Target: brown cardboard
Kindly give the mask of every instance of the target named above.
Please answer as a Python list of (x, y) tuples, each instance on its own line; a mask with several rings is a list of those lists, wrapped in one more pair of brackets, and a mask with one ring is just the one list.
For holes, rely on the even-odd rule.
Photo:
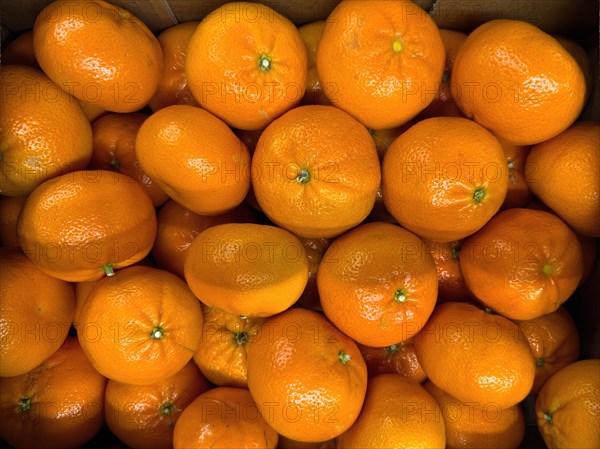
[[(440, 28), (469, 31), (486, 21), (497, 18), (503, 18), (523, 20), (535, 24), (547, 32), (584, 35), (597, 31), (598, 15), (598, 2), (594, 0), (415, 0), (415, 3), (430, 13)], [(137, 16), (155, 32), (159, 32), (169, 26), (185, 21), (200, 20), (210, 12), (228, 1), (226, 0), (111, 0)], [(340, 0), (263, 0), (264, 3), (287, 17), (298, 25), (326, 18)], [(1, 4), (1, 23), (4, 34), (7, 30), (15, 34), (31, 29), (38, 13), (50, 0), (3, 0)]]

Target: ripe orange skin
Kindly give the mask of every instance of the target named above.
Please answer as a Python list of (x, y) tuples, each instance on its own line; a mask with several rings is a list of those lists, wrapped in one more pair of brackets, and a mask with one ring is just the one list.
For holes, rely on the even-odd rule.
[(359, 343), (370, 346), (383, 347), (406, 340), (416, 334), (427, 321), (436, 303), (438, 282), (435, 264), (421, 239), (403, 228), (387, 223), (375, 222), (361, 225), (338, 238), (330, 245), (323, 258), (317, 276), (317, 284), (324, 313), (339, 329)]
[(216, 9), (202, 20), (190, 40), (185, 61), (185, 72), (190, 90), (200, 105), (235, 128), (251, 130), (263, 128), (276, 118), (293, 107), (302, 99), (306, 87), (307, 59), (305, 47), (296, 26), (286, 18), (265, 5), (242, 2), (233, 2)]
[(426, 374), (435, 385), (463, 402), (492, 403), (503, 409), (514, 405), (524, 399), (530, 391), (533, 384), (535, 369), (535, 362), (527, 341), (520, 333), (518, 326), (504, 317), (486, 312), (470, 304), (459, 302), (449, 302), (438, 305), (427, 323), (414, 341), (417, 356)]
[(299, 33), (304, 43), (307, 54), (307, 81), (305, 93), (300, 104), (306, 105), (313, 104), (329, 105), (330, 103), (323, 89), (322, 84), (319, 79), (316, 64), (316, 59), (317, 51), (326, 21), (320, 20), (303, 25), (298, 28)]
[(471, 403), (463, 403), (437, 387), (430, 380), (424, 384), (425, 389), (431, 394), (440, 407), (444, 422), (446, 441), (446, 449), (518, 449), (525, 434), (525, 419), (523, 411), (519, 404), (514, 405), (506, 409), (501, 409), (492, 402), (485, 402), (477, 404)]
[(191, 361), (175, 374), (150, 385), (132, 385), (109, 380), (107, 384), (105, 398), (105, 417), (108, 428), (124, 443), (135, 449), (169, 449), (173, 447), (173, 433), (175, 425), (183, 410), (199, 395), (211, 387), (193, 363)]
[(396, 374), (382, 374), (369, 379), (368, 387), (364, 405), (360, 415), (351, 428), (337, 439), (337, 448), (355, 449), (374, 448), (384, 449), (393, 447), (398, 448), (423, 448), (440, 449), (445, 447), (444, 423), (441, 414), (440, 408), (432, 396), (419, 384), (408, 380)]
[(275, 223), (301, 237), (316, 238), (327, 238), (336, 236), (362, 222), (372, 209), (380, 182), (380, 168), (374, 143), (366, 129), (357, 121), (339, 109), (329, 106), (310, 105), (296, 108), (288, 112), (268, 126), (260, 137), (252, 161), (252, 181), (255, 195), (262, 210)]
[(160, 209), (157, 215), (157, 234), (152, 253), (159, 267), (184, 278), (184, 265), (188, 250), (194, 238), (201, 232), (209, 227), (224, 223), (239, 222), (244, 223), (255, 222), (255, 217), (249, 208), (243, 204), (232, 210), (223, 214), (214, 216), (204, 216), (193, 213), (171, 199)]
[(59, 349), (40, 365), (23, 375), (8, 378), (0, 377), (0, 402), (2, 406), (2, 418), (0, 422), (0, 437), (13, 448), (68, 449), (80, 447), (94, 436), (102, 427), (104, 420), (104, 396), (106, 381), (92, 366), (81, 349), (76, 338), (69, 337)]
[(28, 66), (39, 70), (39, 66), (36, 59), (33, 46), (33, 35), (32, 31), (27, 31), (16, 38), (2, 50), (2, 65), (15, 65), (15, 64)]
[(239, 388), (219, 387), (210, 390), (197, 397), (183, 412), (176, 424), (174, 434), (173, 443), (174, 449), (202, 449), (206, 448), (221, 449), (237, 448), (276, 449), (279, 435), (269, 425), (261, 415), (253, 399), (248, 390)]
[(537, 426), (546, 444), (549, 449), (568, 448), (574, 448), (591, 449), (600, 447), (600, 430), (597, 423), (600, 418), (600, 359), (588, 359), (579, 361), (565, 367), (551, 377), (543, 386), (537, 398), (536, 404)]
[(398, 0), (390, 1), (380, 1), (341, 2), (328, 17), (317, 53), (317, 67), (319, 78), (331, 103), (352, 115), (368, 127), (375, 129), (391, 128), (403, 124), (414, 117), (431, 103), (439, 86), (444, 69), (445, 51), (437, 26), (426, 12), (408, 0)]
[(364, 400), (367, 381), (367, 370), (357, 345), (319, 313), (299, 308), (293, 308), (266, 320), (260, 332), (250, 343), (248, 349), (248, 387), (263, 416), (278, 433), (294, 440), (308, 442), (324, 441), (336, 437), (348, 429), (357, 418)]
[(113, 112), (133, 112), (145, 106), (156, 91), (162, 72), (162, 52), (159, 42), (146, 25), (131, 13), (120, 7), (101, 0), (81, 1), (58, 0), (45, 7), (38, 15), (33, 28), (33, 35), (35, 55), (43, 71), (62, 88), (80, 100)]
[(136, 136), (142, 124), (148, 117), (144, 114), (139, 113), (131, 114), (121, 114), (111, 113), (100, 118), (92, 124), (93, 148), (93, 155), (88, 169), (101, 170), (113, 170), (128, 176), (139, 182), (150, 196), (155, 207), (165, 203), (169, 198), (142, 170), (136, 158), (135, 147)]
[(501, 145), (491, 133), (470, 120), (454, 117), (436, 117), (419, 122), (406, 131), (390, 145), (383, 161), (382, 170), (383, 199), (387, 208), (400, 224), (423, 238), (438, 242), (447, 242), (461, 239), (476, 232), (497, 212), (505, 197), (508, 183), (506, 164)]
[(572, 295), (578, 285), (583, 273), (583, 258), (581, 248), (577, 237), (560, 218), (551, 213), (519, 208), (514, 208), (499, 213), (479, 232), (464, 241), (460, 259), (461, 269), (467, 285), (476, 298), (489, 308), (509, 318), (519, 320), (529, 320), (554, 311)]
[(438, 302), (455, 301), (463, 301), (468, 299), (472, 296), (465, 282), (460, 266), (460, 252), (463, 241), (456, 241), (444, 243), (432, 242), (428, 240), (424, 240), (425, 245), (432, 256), (436, 266), (438, 277)]
[(84, 303), (92, 290), (97, 285), (98, 281), (86, 281), (82, 282), (73, 283), (73, 285), (75, 296), (75, 307), (73, 321), (73, 326), (77, 329), (79, 322), (79, 315)]
[(0, 298), (1, 305), (0, 312), (0, 377), (19, 376), (33, 369), (45, 360), (61, 346), (67, 337), (73, 318), (75, 303), (73, 288), (69, 283), (53, 278), (40, 270), (17, 248), (0, 248), (0, 277), (1, 281)]
[(150, 116), (141, 126), (136, 139), (136, 154), (141, 167), (165, 193), (180, 204), (193, 212), (204, 215), (219, 215), (238, 206), (246, 196), (250, 183), (250, 156), (248, 151), (227, 125), (207, 111), (188, 105), (175, 105), (161, 109)]
[(586, 92), (585, 101), (587, 102), (594, 88), (594, 73), (588, 56), (585, 49), (573, 40), (567, 37), (559, 35), (552, 35), (573, 57), (575, 59), (582, 71), (584, 76), (586, 87)]
[(547, 141), (534, 146), (529, 154), (525, 171), (527, 182), (533, 193), (553, 210), (577, 232), (585, 236), (600, 237), (600, 146), (598, 142), (600, 133), (600, 122), (578, 122), (559, 135)]
[(426, 375), (423, 370), (416, 356), (414, 348), (413, 338), (412, 337), (404, 341), (385, 347), (371, 347), (358, 344), (359, 349), (366, 363), (369, 377), (387, 373), (395, 373), (415, 382), (421, 383), (426, 379)]
[(78, 337), (84, 351), (98, 371), (109, 378), (120, 382), (141, 385), (155, 383), (176, 373), (190, 361), (201, 337), (203, 317), (200, 304), (182, 280), (171, 273), (143, 266), (135, 266), (119, 272), (114, 276), (105, 278), (98, 282), (85, 301), (79, 313)]
[(319, 266), (326, 251), (331, 242), (331, 239), (321, 238), (323, 239), (299, 238), (304, 246), (307, 255), (309, 266), (308, 278), (306, 286), (301, 296), (295, 305), (317, 311), (322, 311), (322, 307), (320, 301), (317, 283), (317, 275)]
[(70, 171), (85, 169), (90, 160), (92, 152), (92, 136), (90, 124), (76, 101), (62, 90), (40, 71), (24, 66), (3, 66), (0, 70), (0, 94), (2, 98), (0, 105), (0, 194), (11, 196), (26, 196), (46, 180)]
[(196, 237), (189, 248), (184, 268), (185, 278), (190, 288), (203, 303), (211, 307), (217, 307), (227, 312), (245, 316), (265, 317), (284, 311), (297, 301), (306, 286), (308, 275), (308, 262), (305, 249), (300, 241), (292, 234), (280, 228), (268, 225), (228, 223), (207, 228)]
[(576, 361), (579, 355), (580, 347), (580, 341), (577, 329), (572, 319), (566, 310), (562, 307), (553, 312), (531, 320), (517, 321), (520, 330), (528, 341), (535, 359), (536, 371), (533, 388), (530, 394), (537, 394), (544, 383), (555, 373), (564, 367)]
[(40, 269), (53, 276), (66, 281), (77, 282), (100, 279), (111, 270), (131, 265), (144, 258), (150, 252), (156, 233), (156, 218), (154, 209), (149, 197), (135, 180), (119, 173), (98, 170), (73, 172), (45, 182), (29, 196), (18, 219), (17, 226), (20, 245), (24, 252)]
[(532, 145), (556, 136), (572, 124), (583, 108), (586, 88), (583, 73), (574, 58), (556, 40), (533, 25), (517, 20), (492, 20), (480, 26), (471, 33), (457, 54), (451, 79), (461, 92), (455, 100), (463, 113), (498, 136), (516, 145)]
[(247, 388), (247, 345), (260, 331), (265, 318), (255, 317), (249, 317), (243, 318), (238, 315), (227, 313), (217, 308), (204, 306), (203, 311), (203, 324), (202, 337), (196, 349), (193, 359), (196, 364), (209, 381), (216, 385), (243, 388)]
[(158, 110), (171, 105), (180, 104), (186, 104), (194, 106), (200, 106), (192, 94), (188, 86), (184, 68), (188, 44), (199, 22), (185, 22), (173, 26), (166, 29), (159, 34), (157, 38), (162, 48), (163, 60), (163, 72), (156, 91), (154, 95), (147, 105), (154, 111)]
[(467, 38), (466, 34), (461, 32), (443, 29), (438, 30), (445, 49), (445, 62), (444, 71), (439, 89), (430, 105), (425, 108), (415, 119), (419, 121), (427, 118), (443, 116), (448, 117), (452, 116), (463, 117), (462, 113), (454, 101), (453, 94), (458, 93), (457, 86), (452, 83), (451, 79), (451, 75), (457, 53)]
[(501, 210), (518, 207), (524, 207), (531, 200), (533, 196), (526, 180), (526, 162), (530, 151), (530, 147), (511, 144), (503, 139), (498, 139), (503, 149), (507, 164), (509, 180), (507, 192), (505, 199), (501, 207)]
[(0, 246), (5, 247), (12, 247), (19, 246), (17, 231), (17, 220), (20, 212), (27, 198), (28, 197), (16, 197), (0, 196)]

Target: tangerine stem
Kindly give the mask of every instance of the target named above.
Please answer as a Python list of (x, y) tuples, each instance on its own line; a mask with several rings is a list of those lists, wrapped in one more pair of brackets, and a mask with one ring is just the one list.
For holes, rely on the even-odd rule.
[(163, 328), (159, 326), (155, 326), (151, 331), (150, 333), (150, 337), (153, 339), (162, 339), (164, 335), (164, 330)]
[(102, 268), (105, 272), (106, 276), (111, 277), (115, 275), (115, 273), (112, 267), (112, 264), (108, 264), (102, 267)]
[(304, 168), (302, 168), (296, 178), (296, 181), (300, 183), (304, 183), (308, 182), (310, 178), (310, 174), (308, 170)]
[(350, 355), (346, 353), (342, 350), (340, 350), (338, 354), (338, 358), (341, 363), (345, 365), (349, 360), (350, 362), (351, 357)]
[(111, 168), (118, 170), (120, 167), (120, 163), (119, 161), (115, 159), (111, 159), (110, 164)]
[(31, 398), (27, 397), (22, 397), (19, 401), (19, 403), (18, 403), (21, 410), (21, 411), (25, 412), (30, 410), (31, 408)]
[(271, 59), (269, 56), (262, 54), (259, 58), (258, 65), (260, 70), (264, 72), (266, 72), (270, 71), (271, 67)]
[(546, 276), (550, 276), (552, 273), (552, 268), (551, 264), (547, 263), (543, 265), (542, 270), (543, 274)]
[(403, 289), (398, 289), (394, 294), (394, 300), (401, 303), (405, 302), (407, 298), (407, 292)]
[(247, 332), (236, 332), (235, 334), (234, 332), (234, 337), (235, 341), (238, 346), (242, 346), (246, 344), (248, 340), (248, 336)]
[(484, 188), (482, 187), (480, 187), (476, 189), (473, 194), (473, 198), (476, 203), (480, 203), (485, 197), (486, 196), (486, 192)]
[(399, 40), (394, 40), (392, 44), (392, 48), (395, 53), (398, 53), (402, 51), (403, 49), (403, 45), (401, 41)]

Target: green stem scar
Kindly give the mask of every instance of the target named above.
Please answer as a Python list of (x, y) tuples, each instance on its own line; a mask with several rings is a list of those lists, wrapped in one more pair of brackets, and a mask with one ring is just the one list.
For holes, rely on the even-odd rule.
[(393, 344), (385, 348), (385, 350), (388, 356), (391, 356), (397, 352), (398, 352), (399, 348), (399, 345), (397, 344)]
[(258, 66), (260, 70), (264, 72), (268, 72), (271, 68), (271, 57), (263, 54), (259, 57), (258, 64)]
[(395, 53), (398, 53), (402, 51), (403, 50), (403, 46), (402, 42), (398, 40), (394, 40), (392, 44), (392, 48)]
[(115, 275), (115, 273), (112, 267), (112, 264), (108, 264), (102, 267), (102, 268), (105, 272), (106, 276), (111, 277)]
[(453, 260), (458, 260), (460, 256), (460, 249), (458, 245), (452, 245), (451, 248), (451, 253)]
[(542, 270), (543, 274), (546, 276), (550, 276), (552, 273), (552, 266), (548, 263), (547, 263), (543, 265)]
[(169, 403), (165, 403), (160, 407), (159, 412), (164, 415), (169, 415), (173, 412), (174, 408), (175, 408), (173, 404)]
[(544, 415), (544, 420), (549, 423), (552, 423), (552, 416), (550, 412), (545, 412)]
[(543, 367), (545, 364), (545, 360), (542, 358), (536, 358), (535, 361), (536, 366), (539, 367)]
[(296, 181), (299, 183), (304, 183), (308, 182), (310, 178), (310, 174), (308, 170), (304, 168), (302, 168), (296, 178)]
[(345, 365), (349, 360), (350, 362), (351, 357), (350, 355), (346, 353), (342, 350), (340, 350), (338, 354), (338, 358), (341, 363)]
[(488, 314), (492, 315), (493, 313), (492, 309), (488, 308), (484, 308), (484, 312), (487, 314)]
[(405, 302), (407, 298), (407, 292), (403, 289), (398, 289), (394, 294), (394, 300), (401, 303)]
[(162, 339), (164, 335), (164, 329), (159, 326), (154, 326), (150, 333), (150, 337), (153, 339)]
[(476, 203), (480, 203), (485, 197), (486, 196), (486, 192), (484, 188), (482, 187), (478, 187), (473, 193), (473, 199)]
[(119, 161), (115, 159), (111, 159), (110, 164), (111, 168), (118, 170), (120, 167), (120, 163)]
[(18, 404), (22, 412), (25, 412), (30, 410), (31, 408), (31, 398), (27, 397), (23, 397), (19, 400)]
[(248, 340), (248, 334), (245, 332), (238, 332), (234, 333), (234, 339), (235, 341), (238, 346), (242, 346), (246, 344)]

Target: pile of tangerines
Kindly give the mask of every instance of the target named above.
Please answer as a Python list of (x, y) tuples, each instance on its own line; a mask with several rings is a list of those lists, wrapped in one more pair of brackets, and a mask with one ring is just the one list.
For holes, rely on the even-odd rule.
[(41, 10), (32, 29), (2, 51), (0, 124), (1, 184), (0, 438), (15, 448), (75, 448), (89, 441), (105, 424), (123, 443), (135, 448), (514, 448), (520, 445), (526, 429), (522, 401), (535, 396), (536, 425), (549, 448), (600, 448), (600, 359), (579, 360), (579, 332), (563, 305), (590, 275), (600, 230), (600, 123), (578, 121), (592, 83), (584, 50), (572, 41), (556, 39), (524, 21), (492, 20), (467, 34), (439, 29), (426, 13), (408, 0), (342, 1), (326, 20), (296, 28), (289, 20), (262, 4), (231, 3), (218, 8), (200, 22), (181, 23), (156, 36), (130, 12), (100, 0), (57, 0)]

